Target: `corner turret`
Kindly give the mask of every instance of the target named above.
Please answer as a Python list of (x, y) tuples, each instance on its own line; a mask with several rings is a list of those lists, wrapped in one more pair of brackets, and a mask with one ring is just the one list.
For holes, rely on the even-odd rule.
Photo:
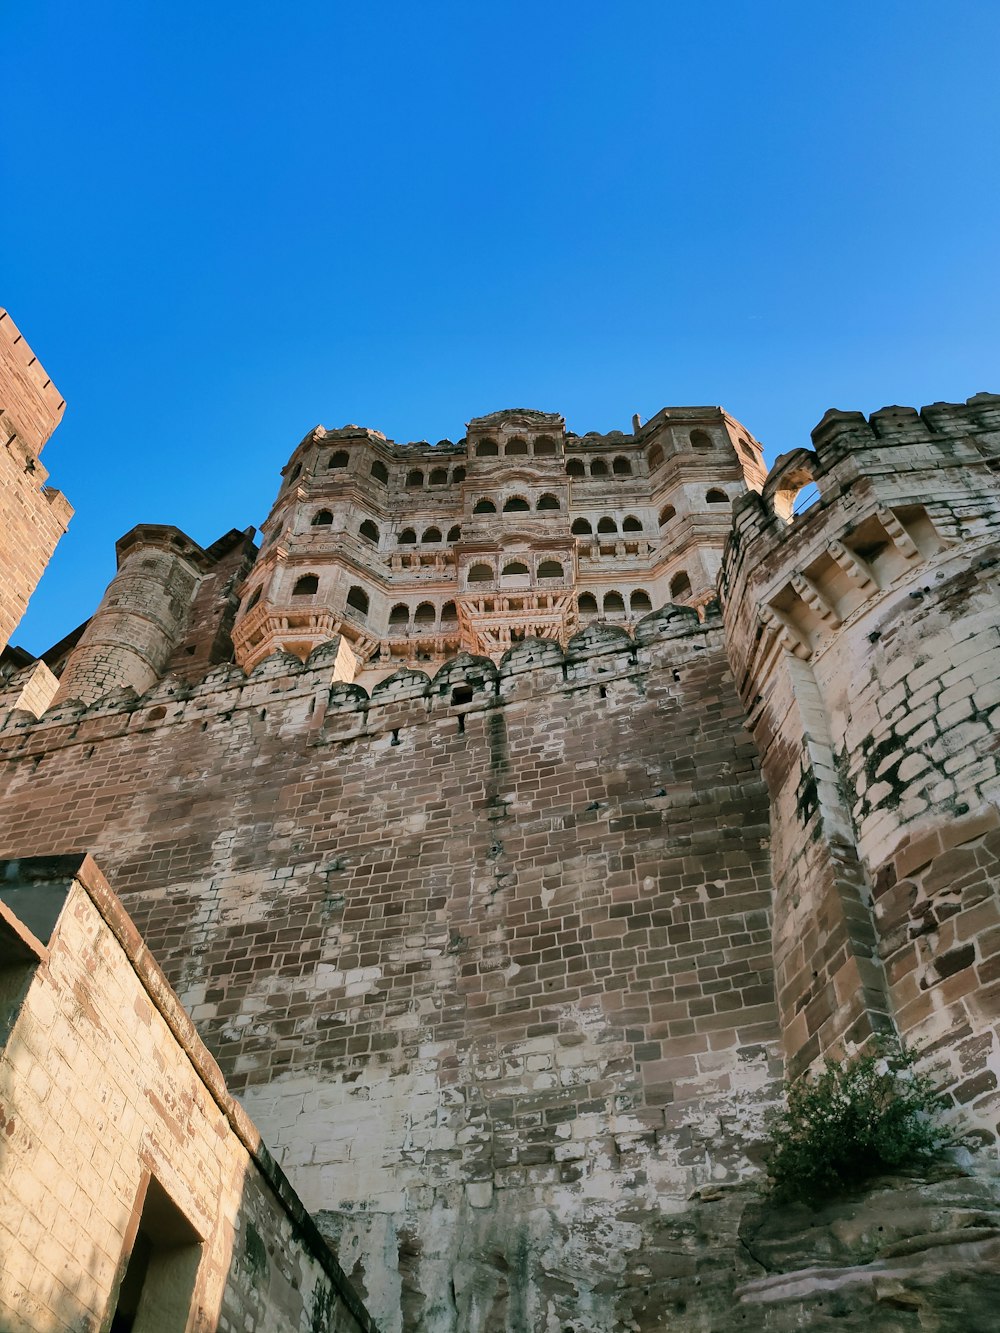
[[(995, 572), (1000, 565), (1000, 398), (982, 393), (962, 404), (936, 404), (925, 409), (886, 408), (865, 419), (860, 413), (828, 412), (813, 433), (814, 450), (799, 449), (778, 459), (761, 490), (738, 501), (720, 583), (729, 654), (771, 791), (777, 926), (776, 955), (787, 1049), (794, 1073), (816, 1057), (892, 1024), (915, 1044), (952, 1042), (955, 1081), (983, 1072), (974, 1107), (979, 1120), (994, 1119), (1000, 1056), (994, 1030), (1000, 913), (984, 914), (984, 899), (996, 904), (996, 867), (1000, 852), (1000, 760), (995, 743), (1000, 716), (1000, 609)], [(796, 514), (795, 497), (812, 484), (815, 501)]]

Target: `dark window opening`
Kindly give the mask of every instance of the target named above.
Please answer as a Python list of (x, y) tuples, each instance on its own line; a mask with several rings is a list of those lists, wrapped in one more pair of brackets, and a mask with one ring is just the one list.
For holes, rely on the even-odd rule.
[(366, 592), (360, 587), (356, 585), (351, 587), (348, 593), (346, 601), (347, 606), (363, 614), (367, 614), (369, 607), (369, 598)]
[(137, 1231), (115, 1300), (109, 1326), (110, 1333), (183, 1333), (188, 1327), (202, 1248), (199, 1236), (155, 1179), (149, 1178)]

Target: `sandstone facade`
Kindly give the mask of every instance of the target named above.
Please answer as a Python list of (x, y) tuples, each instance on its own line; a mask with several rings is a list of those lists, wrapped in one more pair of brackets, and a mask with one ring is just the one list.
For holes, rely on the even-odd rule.
[(217, 1068), (111, 890), (89, 858), (59, 857), (0, 863), (0, 1256), (0, 1326), (11, 1333), (92, 1333), (118, 1326), (155, 1333), (318, 1333), (367, 1333), (374, 1327), (242, 1108), (228, 1095)]
[[(928, 1062), (994, 1162), (997, 1130), (1000, 793), (998, 606), (1000, 399), (981, 394), (965, 404), (824, 417), (810, 449), (781, 458), (766, 479), (754, 439), (720, 409), (669, 408), (628, 435), (572, 437), (559, 416), (518, 410), (473, 420), (463, 442), (400, 446), (359, 428), (311, 432), (289, 459), (259, 554), (238, 530), (204, 551), (173, 528), (138, 527), (119, 542), (119, 572), (84, 634), (61, 663), (57, 701), (41, 713), (13, 707), (0, 728), (1, 853), (88, 849), (99, 859), (207, 1043), (383, 1328), (470, 1333), (698, 1329), (793, 1326), (792, 1295), (766, 1282), (737, 1237), (782, 1077), (885, 1028), (925, 1045)], [(804, 486), (817, 486), (817, 501), (795, 512)]]
[(7, 645), (58, 541), (66, 529), (73, 511), (63, 494), (45, 484), (48, 475), (38, 458), (62, 416), (66, 404), (5, 309), (0, 308), (0, 651)]

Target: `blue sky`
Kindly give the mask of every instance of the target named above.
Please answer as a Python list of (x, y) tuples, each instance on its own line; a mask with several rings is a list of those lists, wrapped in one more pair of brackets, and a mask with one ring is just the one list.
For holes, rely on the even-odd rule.
[(469, 417), (516, 404), (563, 412), (575, 431), (622, 429), (666, 405), (721, 403), (762, 440), (770, 457), (801, 443), (828, 406), (871, 410), (1000, 391), (1000, 97), (997, 92), (1000, 5), (938, 0), (676, 2), (392, 3), (59, 3), (35, 2), (0, 10), (4, 71), (0, 295), (69, 403), (43, 461), (78, 511), (14, 640), (38, 653), (90, 614), (114, 569), (113, 541), (138, 521), (174, 522), (201, 543), (265, 517), (286, 455), (313, 425), (369, 424), (400, 440), (459, 438)]

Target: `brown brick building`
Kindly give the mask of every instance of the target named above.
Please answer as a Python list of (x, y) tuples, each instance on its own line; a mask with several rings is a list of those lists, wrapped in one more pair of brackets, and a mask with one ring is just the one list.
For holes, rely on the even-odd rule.
[[(802, 1326), (816, 1291), (775, 1285), (739, 1246), (782, 1076), (891, 1026), (919, 1044), (960, 1112), (995, 1154), (1000, 996), (1000, 616), (1000, 399), (981, 394), (964, 404), (825, 415), (812, 440), (765, 472), (755, 439), (720, 408), (668, 408), (627, 434), (573, 436), (556, 415), (518, 409), (472, 420), (459, 443), (396, 445), (371, 429), (314, 430), (292, 453), (259, 545), (237, 528), (204, 550), (174, 528), (139, 526), (118, 543), (119, 571), (79, 640), (57, 659), (48, 695), (23, 695), (30, 663), (11, 675), (0, 739), (1, 855), (91, 851), (220, 1065), (382, 1329), (473, 1333)], [(854, 1282), (862, 1323), (879, 1328), (882, 1270)], [(992, 1237), (977, 1233), (960, 1263), (988, 1265)]]

